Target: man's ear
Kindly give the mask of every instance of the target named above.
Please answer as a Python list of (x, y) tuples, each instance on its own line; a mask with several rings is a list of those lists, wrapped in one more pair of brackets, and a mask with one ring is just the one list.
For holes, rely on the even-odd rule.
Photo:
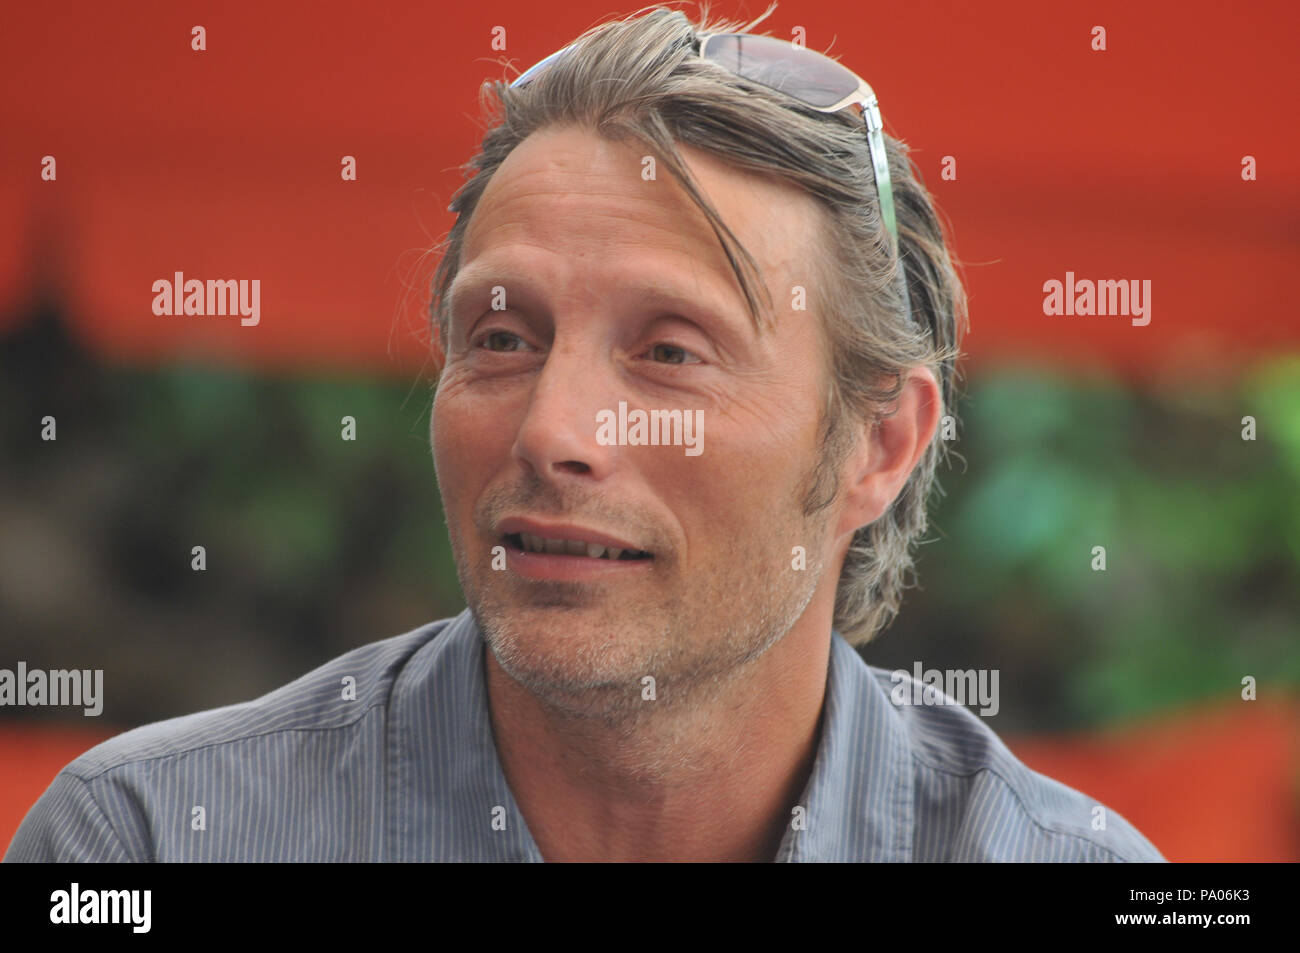
[(902, 391), (894, 406), (896, 413), (863, 425), (857, 445), (845, 462), (846, 490), (837, 535), (850, 534), (880, 518), (899, 494), (931, 441), (939, 423), (941, 406), (941, 392), (932, 371), (926, 367), (918, 367), (904, 373)]

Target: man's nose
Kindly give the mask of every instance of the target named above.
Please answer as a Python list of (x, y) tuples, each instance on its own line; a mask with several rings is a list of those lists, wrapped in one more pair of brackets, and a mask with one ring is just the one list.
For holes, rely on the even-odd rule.
[(612, 405), (608, 395), (615, 393), (612, 368), (585, 350), (561, 350), (553, 347), (535, 382), (512, 450), (515, 457), (544, 479), (551, 480), (564, 475), (604, 479), (612, 472), (618, 448), (597, 442), (597, 413)]

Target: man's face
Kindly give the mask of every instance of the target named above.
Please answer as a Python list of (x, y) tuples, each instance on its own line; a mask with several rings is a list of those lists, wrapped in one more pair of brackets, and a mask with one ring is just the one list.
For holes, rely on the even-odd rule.
[[(667, 172), (647, 179), (642, 148), (610, 142), (583, 128), (538, 131), (513, 151), (485, 190), (466, 235), (431, 424), (435, 463), (462, 587), (497, 661), (515, 680), (562, 709), (611, 716), (642, 706), (643, 677), (652, 676), (660, 705), (730, 676), (781, 638), (804, 611), (819, 584), (835, 588), (834, 572), (820, 579), (832, 547), (829, 510), (807, 517), (803, 506), (819, 454), (824, 347), (814, 312), (792, 309), (795, 285), (813, 291), (809, 260), (819, 217), (812, 200), (794, 189), (749, 175), (687, 146), (681, 149), (707, 197), (757, 261), (776, 308), (776, 326), (757, 330), (720, 244), (701, 213)], [(695, 444), (639, 445), (617, 445), (621, 401), (631, 423), (634, 411), (677, 411), (703, 424)], [(573, 541), (560, 552), (531, 552), (536, 538)], [(609, 559), (609, 547), (647, 552), (641, 559)], [(796, 546), (806, 553), (806, 569), (795, 570)]]

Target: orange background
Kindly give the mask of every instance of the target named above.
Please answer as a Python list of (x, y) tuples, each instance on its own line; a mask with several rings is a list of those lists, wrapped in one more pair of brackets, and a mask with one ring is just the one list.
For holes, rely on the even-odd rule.
[[(369, 9), (333, 2), (186, 8), (164, 3), (29, 5), (10, 10), (0, 44), (5, 81), (0, 116), (0, 313), (10, 313), (39, 280), (61, 289), (87, 341), (123, 361), (154, 361), (192, 355), (281, 367), (340, 365), (405, 374), (422, 366), (424, 351), (411, 332), (421, 326), (424, 295), (401, 300), (420, 254), (451, 225), (446, 206), (476, 141), (479, 83), (505, 74), (500, 57), (526, 68), (616, 9), (586, 0), (555, 10), (505, 0), (491, 5), (435, 3)], [(1078, 368), (1094, 365), (1120, 369), (1134, 381), (1227, 379), (1250, 357), (1294, 347), (1300, 335), (1293, 299), (1300, 190), (1295, 55), (1300, 7), (1278, 0), (1230, 8), (1217, 3), (1057, 5), (1018, 0), (998, 5), (924, 2), (868, 6), (845, 2), (782, 6), (759, 28), (783, 37), (802, 25), (808, 46), (835, 54), (875, 85), (889, 129), (909, 142), (923, 174), (955, 228), (972, 302), (971, 368), (1028, 357)], [(261, 278), (263, 315), (259, 326), (153, 316), (151, 284), (177, 270), (199, 278)], [(1145, 328), (1121, 318), (1044, 317), (1042, 283), (1069, 270), (1083, 277), (1151, 279), (1153, 318)], [(40, 181), (40, 158), (48, 153), (58, 160), (58, 183)], [(339, 180), (343, 155), (357, 157), (359, 181)], [(190, 51), (190, 28), (206, 26), (207, 52)], [(957, 181), (939, 179), (944, 155), (957, 157)], [(1092, 26), (1106, 27), (1108, 50), (1090, 50)], [(1241, 181), (1244, 155), (1257, 157), (1258, 181)], [(753, 18), (762, 8), (727, 4), (718, 11)], [(491, 50), (491, 29), (506, 27), (506, 52)]]

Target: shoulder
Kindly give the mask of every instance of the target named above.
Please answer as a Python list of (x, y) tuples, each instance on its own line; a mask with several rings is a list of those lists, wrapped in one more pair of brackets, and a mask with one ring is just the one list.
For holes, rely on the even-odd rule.
[(453, 619), (432, 622), (404, 634), (359, 647), (254, 700), (145, 725), (116, 736), (87, 751), (65, 767), (25, 817), (4, 860), (123, 860), (156, 859), (160, 851), (154, 816), (203, 797), (219, 804), (223, 813), (257, 810), (317, 786), (344, 761), (356, 772), (373, 771), (382, 759), (383, 724), (394, 686), (411, 659), (440, 635)]
[(254, 700), (153, 723), (118, 735), (83, 754), (64, 770), (86, 780), (129, 763), (172, 757), (208, 748), (239, 744), (282, 733), (327, 731), (353, 726), (374, 708), (386, 705), (396, 677), (410, 657), (444, 629), (450, 620), (439, 620), (398, 636), (361, 646)]
[(1094, 861), (1145, 862), (1165, 860), (1157, 849), (1122, 816), (1089, 796), (1031, 769), (1018, 759), (983, 720), (948, 694), (919, 683), (909, 673), (867, 667), (884, 693), (906, 737), (914, 785), (914, 859), (921, 861)]

